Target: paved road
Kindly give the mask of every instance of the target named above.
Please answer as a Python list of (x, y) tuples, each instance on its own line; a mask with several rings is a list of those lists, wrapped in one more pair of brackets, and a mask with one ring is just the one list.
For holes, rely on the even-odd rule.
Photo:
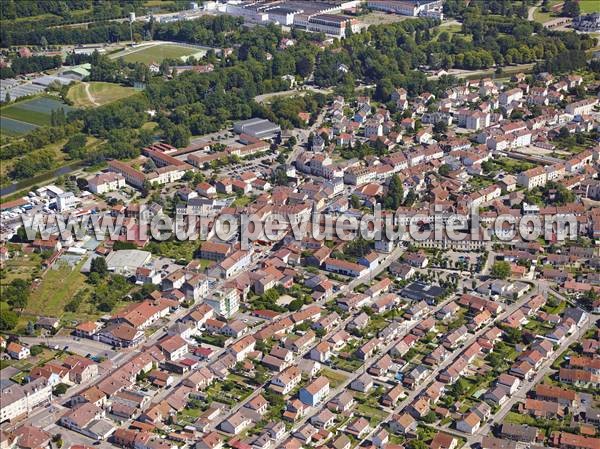
[(306, 145), (308, 145), (308, 139), (311, 133), (315, 133), (321, 126), (323, 122), (325, 115), (325, 111), (320, 112), (315, 121), (308, 129), (300, 129), (296, 132), (296, 136), (297, 142), (292, 151), (288, 156), (286, 160), (286, 164), (292, 164), (296, 159), (305, 149)]
[(534, 18), (535, 9), (536, 10), (538, 6), (539, 5), (533, 5), (535, 6), (530, 6), (528, 9), (528, 16), (527, 20), (532, 21), (536, 20)]
[(67, 336), (55, 336), (53, 337), (22, 337), (21, 340), (29, 345), (45, 344), (51, 347), (56, 345), (60, 348), (68, 347), (68, 351), (76, 353), (82, 356), (90, 355), (109, 358), (114, 361), (116, 359), (121, 358), (123, 353), (113, 350), (112, 346), (98, 341), (83, 338), (77, 341), (75, 337)]

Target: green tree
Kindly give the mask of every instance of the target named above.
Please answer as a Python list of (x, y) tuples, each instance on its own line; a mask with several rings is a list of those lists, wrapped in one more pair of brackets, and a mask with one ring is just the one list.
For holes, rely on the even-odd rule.
[(9, 331), (13, 330), (16, 326), (18, 322), (19, 318), (17, 314), (11, 310), (9, 310), (8, 304), (3, 302), (4, 303), (0, 303), (0, 311), (1, 309), (0, 317), (0, 330), (5, 331)]
[(404, 202), (405, 207), (406, 206), (412, 206), (416, 200), (417, 198), (417, 196), (413, 189), (410, 189), (408, 192)]
[(575, 17), (579, 16), (581, 12), (580, 9), (579, 2), (574, 0), (566, 0), (563, 4), (561, 12), (563, 16), (570, 17)]
[(26, 280), (22, 279), (14, 279), (11, 283), (4, 287), (2, 293), (2, 301), (6, 302), (14, 308), (20, 309), (24, 309), (27, 305), (29, 297), (29, 289), (30, 285)]
[(404, 192), (402, 182), (397, 174), (394, 174), (391, 179), (388, 186), (388, 191), (383, 201), (383, 206), (387, 209), (395, 210), (402, 205), (404, 198)]
[(451, 167), (447, 164), (443, 164), (439, 169), (439, 174), (442, 176), (448, 176), (451, 170)]
[(81, 158), (83, 155), (83, 149), (85, 148), (87, 140), (85, 134), (78, 133), (69, 138), (69, 139), (65, 145), (64, 144), (63, 150), (69, 154), (73, 158)]
[(511, 273), (511, 268), (509, 263), (505, 261), (498, 261), (493, 264), (491, 271), (491, 275), (498, 279), (505, 279), (509, 277)]
[(41, 354), (43, 351), (44, 350), (42, 346), (38, 345), (35, 345), (30, 348), (30, 352), (32, 356), (35, 356)]
[(294, 300), (290, 302), (288, 306), (289, 310), (293, 312), (301, 309), (303, 305), (304, 304), (302, 300), (298, 299), (294, 299)]
[(105, 258), (100, 256), (101, 257), (95, 257), (91, 262), (90, 269), (90, 273), (96, 273), (101, 277), (105, 277), (108, 273), (108, 269), (107, 264)]
[(62, 383), (58, 383), (53, 390), (53, 394), (56, 396), (60, 396), (66, 393), (68, 389), (69, 388), (67, 384)]

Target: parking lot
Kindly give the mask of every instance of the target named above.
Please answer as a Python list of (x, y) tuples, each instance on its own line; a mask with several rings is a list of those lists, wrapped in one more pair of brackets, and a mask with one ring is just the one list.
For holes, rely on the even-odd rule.
[(112, 349), (112, 347), (101, 342), (89, 339), (70, 336), (53, 336), (55, 337), (43, 338), (23, 337), (22, 340), (30, 345), (41, 344), (47, 344), (49, 347), (61, 349), (66, 348), (66, 350), (70, 351), (85, 357), (89, 354), (89, 356), (107, 358), (113, 360), (118, 357), (119, 352)]

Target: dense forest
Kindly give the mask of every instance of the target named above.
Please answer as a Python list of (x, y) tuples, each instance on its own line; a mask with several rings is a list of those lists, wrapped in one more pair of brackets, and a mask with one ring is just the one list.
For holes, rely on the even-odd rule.
[(23, 74), (43, 71), (59, 67), (62, 65), (62, 60), (61, 56), (44, 56), (17, 57), (11, 60), (11, 67), (0, 67), (0, 79), (9, 78)]
[[(79, 28), (56, 28), (48, 31), (47, 28), (63, 25), (93, 22), (101, 22), (113, 19), (127, 18), (130, 12), (134, 12), (138, 15), (145, 15), (153, 10), (144, 6), (145, 0), (105, 0), (101, 1), (85, 0), (46, 0), (42, 1), (26, 0), (0, 0), (0, 20), (4, 21), (0, 31), (2, 46), (26, 44), (31, 45), (37, 44), (43, 45), (42, 35), (46, 37), (48, 43), (71, 43), (102, 42), (94, 39), (102, 35), (99, 31), (105, 27), (108, 23), (96, 26), (90, 25), (90, 29), (98, 28), (86, 34), (84, 24)], [(174, 11), (189, 8), (189, 0), (173, 0), (160, 6), (161, 10)], [(110, 27), (113, 32), (113, 38), (120, 36), (120, 30), (126, 28), (128, 36), (128, 26)], [(72, 41), (76, 36), (83, 37), (83, 41)], [(66, 39), (57, 41), (62, 35)]]

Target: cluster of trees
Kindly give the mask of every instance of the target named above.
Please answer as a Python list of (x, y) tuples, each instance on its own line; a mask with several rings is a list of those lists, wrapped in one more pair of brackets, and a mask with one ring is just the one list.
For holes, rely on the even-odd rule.
[[(0, 20), (7, 20), (31, 18), (42, 15), (71, 20), (77, 18), (81, 18), (85, 20), (102, 19), (107, 19), (117, 17), (121, 17), (133, 11), (140, 13), (146, 12), (143, 7), (145, 0), (104, 0), (100, 2), (89, 0), (45, 0), (41, 2), (14, 0), (3, 0), (0, 15)], [(178, 10), (188, 5), (188, 1), (178, 0), (169, 3), (174, 3)], [(40, 19), (36, 17), (35, 20)]]
[(145, 28), (153, 39), (194, 43), (214, 47), (219, 47), (230, 45), (231, 40), (230, 33), (238, 34), (242, 30), (243, 18), (225, 15), (220, 15), (216, 16), (205, 16), (193, 21), (179, 21), (162, 25), (151, 23)]
[(3, 292), (3, 296), (2, 300), (10, 305), (13, 309), (24, 309), (27, 305), (28, 300), (29, 296), (29, 284), (26, 280), (22, 279), (15, 279), (6, 286), (2, 288)]
[(277, 304), (277, 301), (280, 296), (286, 293), (285, 289), (281, 286), (277, 286), (268, 290), (262, 295), (252, 299), (251, 302), (254, 310), (262, 309), (271, 310), (278, 312), (283, 312), (287, 309)]
[(74, 62), (79, 61), (89, 62), (91, 65), (89, 80), (93, 81), (101, 81), (115, 83), (132, 85), (135, 81), (145, 83), (150, 80), (151, 74), (148, 65), (134, 62), (129, 63), (125, 62), (123, 58), (112, 59), (105, 55), (100, 55), (96, 50), (93, 53), (85, 58), (73, 58)]
[[(148, 101), (142, 94), (107, 105), (86, 111), (73, 111), (66, 117), (62, 109), (52, 113), (52, 126), (39, 128), (28, 134), (26, 138), (16, 139), (9, 144), (0, 148), (0, 160), (6, 160), (21, 155), (25, 155), (16, 161), (9, 175), (14, 179), (22, 179), (30, 177), (55, 167), (55, 156), (53, 151), (43, 148), (50, 144), (58, 142), (66, 138), (68, 139), (63, 148), (72, 159), (82, 159), (90, 163), (98, 163), (110, 158), (124, 159), (138, 156), (140, 149), (153, 141), (152, 131), (140, 128), (147, 120)], [(106, 141), (90, 152), (86, 151), (86, 134), (95, 136)]]
[(90, 110), (83, 114), (84, 131), (98, 137), (106, 137), (110, 131), (122, 129), (137, 129), (147, 120), (148, 116), (147, 111), (149, 108), (148, 100), (143, 96), (134, 96), (115, 102)]
[(82, 121), (69, 119), (67, 123), (63, 126), (47, 127), (40, 127), (31, 132), (24, 139), (16, 139), (11, 143), (0, 147), (0, 160), (5, 160), (10, 159), (16, 156), (26, 154), (50, 144), (55, 143), (82, 130)]
[(541, 206), (548, 205), (564, 206), (575, 201), (575, 194), (570, 190), (561, 184), (551, 181), (542, 188), (536, 188), (527, 192), (525, 197), (526, 201), (532, 204), (536, 204)]
[(349, 242), (348, 242), (344, 248), (344, 254), (353, 258), (357, 259), (362, 257), (366, 255), (371, 252), (371, 241), (366, 240), (361, 236)]
[(15, 279), (7, 285), (2, 287), (2, 300), (0, 303), (0, 331), (9, 331), (15, 328), (18, 322), (19, 316), (14, 310), (26, 308), (29, 297), (29, 283), (23, 279)]
[[(425, 18), (397, 23), (370, 27), (368, 31), (353, 35), (342, 41), (337, 42), (318, 55), (314, 79), (320, 86), (332, 86), (354, 84), (354, 80), (361, 79), (366, 83), (390, 81), (393, 86), (408, 84), (406, 78), (414, 69), (424, 65), (434, 68), (451, 68), (478, 69), (507, 64), (530, 62), (545, 58), (552, 58), (570, 50), (586, 50), (593, 47), (593, 39), (583, 35), (579, 36), (573, 33), (553, 32), (536, 23), (531, 23), (518, 17), (494, 15), (485, 15), (475, 6), (465, 11), (462, 35), (443, 32), (435, 39), (437, 20)], [(483, 2), (470, 2), (478, 6)]]
[(0, 78), (4, 79), (27, 73), (38, 72), (60, 67), (62, 63), (62, 60), (60, 56), (40, 56), (32, 56), (27, 58), (17, 57), (11, 60), (11, 67), (4, 67), (0, 68)]
[(528, 14), (528, 7), (536, 4), (538, 0), (523, 0), (519, 1), (509, 0), (487, 0), (483, 2), (471, 2), (471, 4), (462, 0), (447, 0), (444, 4), (444, 14), (449, 17), (462, 18), (466, 12), (474, 10), (483, 15), (499, 15), (507, 17), (515, 16), (525, 19)]
[(587, 59), (585, 51), (581, 50), (569, 50), (537, 64), (535, 68), (535, 72), (566, 73), (586, 67)]
[(53, 151), (48, 149), (45, 149), (28, 154), (16, 161), (10, 174), (13, 179), (23, 179), (30, 178), (37, 175), (41, 172), (52, 169), (55, 165), (55, 155)]
[[(443, 32), (434, 40), (436, 19), (424, 18), (392, 24), (370, 27), (368, 31), (353, 35), (322, 50), (315, 43), (321, 36), (294, 30), (295, 45), (283, 51), (277, 48), (283, 36), (282, 28), (272, 25), (244, 30), (239, 18), (226, 16), (204, 17), (198, 20), (159, 24), (152, 21), (135, 24), (135, 31), (146, 36), (237, 48), (231, 56), (217, 60), (213, 52), (208, 59), (215, 64), (215, 70), (207, 74), (186, 72), (168, 81), (160, 77), (151, 77), (147, 67), (141, 64), (130, 64), (95, 54), (85, 58), (92, 64), (90, 79), (114, 82), (143, 81), (148, 85), (144, 93), (99, 108), (71, 113), (66, 121), (62, 115), (55, 117), (56, 136), (69, 137), (82, 131), (107, 141), (90, 154), (85, 154), (80, 135), (64, 148), (73, 156), (97, 163), (107, 158), (128, 158), (137, 156), (140, 147), (152, 140), (152, 132), (139, 129), (148, 119), (147, 110), (157, 110), (156, 119), (162, 136), (167, 142), (179, 147), (187, 145), (191, 136), (218, 131), (232, 121), (258, 116), (277, 121), (284, 127), (301, 126), (298, 112), (314, 113), (326, 99), (321, 95), (275, 100), (269, 108), (254, 102), (255, 95), (289, 89), (288, 83), (282, 79), (283, 74), (306, 78), (314, 71), (315, 81), (322, 86), (335, 86), (335, 93), (352, 97), (358, 79), (366, 83), (376, 82), (375, 99), (386, 102), (395, 87), (402, 86), (412, 95), (427, 91), (437, 94), (457, 83), (456, 78), (444, 76), (430, 82), (424, 74), (414, 69), (420, 66), (477, 68), (548, 58), (545, 69), (578, 67), (585, 63), (583, 52), (594, 43), (588, 36), (571, 33), (551, 32), (503, 10), (508, 2), (494, 1), (484, 8), (459, 6), (457, 2), (448, 2), (447, 7), (464, 17), (463, 33), (471, 39)], [(34, 29), (35, 36), (27, 38), (50, 40), (48, 33), (74, 33), (74, 36), (59, 36), (62, 44), (74, 39), (78, 42), (104, 42), (128, 37), (128, 25), (105, 23), (74, 29)], [(58, 139), (38, 139), (37, 145), (29, 148), (31, 139), (0, 148), (0, 159), (22, 154)], [(341, 151), (344, 157), (363, 157), (369, 154), (386, 154), (385, 145), (360, 145)], [(35, 169), (47, 166), (47, 157), (36, 167), (27, 158), (13, 174), (23, 176)], [(33, 132), (48, 135), (47, 130)]]
[(78, 159), (83, 158), (84, 154), (84, 150), (87, 142), (87, 138), (85, 134), (81, 133), (78, 133), (69, 138), (69, 139), (63, 147), (63, 151), (70, 155), (73, 159)]
[(268, 118), (276, 122), (284, 129), (290, 129), (295, 127), (302, 128), (306, 126), (305, 122), (301, 120), (298, 114), (302, 112), (307, 112), (312, 116), (317, 114), (326, 103), (327, 99), (325, 95), (321, 94), (315, 94), (313, 95), (307, 95), (303, 97), (295, 97), (279, 98), (274, 100), (271, 105), (270, 110), (264, 111)]
[(493, 277), (499, 279), (505, 279), (509, 277), (511, 273), (511, 268), (509, 263), (505, 261), (498, 261), (493, 264), (490, 272)]
[(403, 203), (404, 199), (404, 191), (402, 182), (397, 174), (394, 174), (390, 180), (388, 187), (388, 190), (385, 196), (382, 200), (383, 207), (387, 209), (395, 210), (399, 208)]
[[(29, 28), (25, 26), (10, 28), (6, 26), (6, 21), (0, 29), (0, 46), (5, 47), (20, 45), (43, 45), (43, 43), (54, 45), (84, 44), (106, 42), (116, 42), (130, 39), (130, 31), (128, 23), (107, 22), (101, 22), (80, 27), (59, 27), (49, 28), (39, 26), (41, 22), (37, 22), (33, 27)], [(135, 23), (134, 29), (141, 29), (141, 25)]]
[(579, 2), (578, 0), (565, 0), (562, 7), (561, 12), (563, 16), (570, 17), (575, 17), (579, 16), (581, 12)]
[[(14, 0), (6, 0), (2, 5), (0, 19), (4, 21), (0, 32), (3, 45), (39, 44), (43, 46), (50, 44), (72, 43), (77, 44), (82, 43), (103, 42), (96, 39), (100, 36), (97, 32), (107, 24), (106, 20), (128, 17), (130, 12), (134, 12), (138, 15), (148, 14), (148, 9), (144, 4), (145, 0), (108, 0), (100, 2), (89, 0), (68, 0), (64, 1), (46, 0), (41, 2)], [(160, 5), (161, 9), (171, 11), (181, 10), (189, 7), (189, 2), (185, 0), (174, 0)], [(89, 26), (89, 28), (98, 28), (86, 33), (86, 26), (81, 26), (78, 33), (71, 33), (75, 28), (61, 28), (60, 25), (89, 22), (99, 22), (99, 26)], [(121, 36), (121, 30), (128, 29), (128, 25), (124, 24), (119, 28), (119, 33), (113, 36)], [(144, 31), (140, 23), (134, 28)], [(128, 32), (122, 34), (122, 38), (129, 36)], [(80, 36), (81, 40), (73, 40), (75, 36)], [(115, 30), (115, 28), (104, 28), (106, 29)], [(42, 38), (46, 38), (45, 43)], [(60, 41), (61, 37), (65, 40)]]
[(43, 2), (27, 2), (16, 0), (4, 0), (2, 6), (0, 13), (0, 20), (8, 20), (47, 14), (62, 16), (67, 14), (74, 10), (81, 10), (89, 8), (92, 2), (88, 0), (47, 0)]

